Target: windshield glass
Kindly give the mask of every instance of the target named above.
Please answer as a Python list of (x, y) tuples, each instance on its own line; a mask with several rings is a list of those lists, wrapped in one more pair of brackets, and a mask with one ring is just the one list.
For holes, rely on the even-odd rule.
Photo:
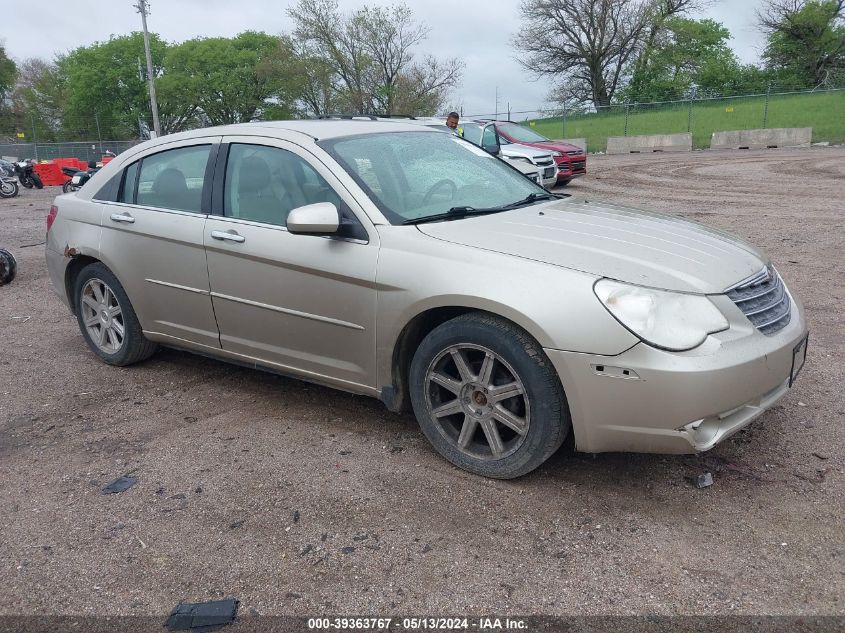
[(507, 135), (516, 142), (536, 143), (550, 140), (528, 128), (512, 123), (496, 123), (497, 127), (500, 133)]
[(532, 194), (546, 194), (545, 190), (505, 163), (472, 144), (452, 134), (425, 132), (403, 132), (374, 134), (326, 140), (318, 143), (330, 153), (370, 196), (391, 223), (395, 224), (444, 213), (455, 207), (470, 207), (474, 209), (487, 209), (511, 204)]

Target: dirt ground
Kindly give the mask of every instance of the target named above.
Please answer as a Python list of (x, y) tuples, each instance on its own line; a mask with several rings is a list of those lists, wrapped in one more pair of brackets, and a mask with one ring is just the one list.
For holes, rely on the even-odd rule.
[[(0, 201), (0, 246), (11, 249), (20, 261), (18, 278), (0, 292), (0, 614), (167, 614), (179, 600), (198, 601), (234, 596), (241, 600), (241, 613), (407, 615), (474, 613), (521, 614), (845, 614), (844, 478), (845, 378), (845, 148), (589, 157), (590, 175), (572, 183), (567, 192), (663, 210), (734, 232), (765, 249), (806, 307), (811, 332), (807, 367), (788, 397), (744, 431), (705, 455), (678, 457), (615, 454), (581, 455), (565, 447), (537, 472), (513, 482), (488, 481), (458, 470), (434, 454), (411, 416), (390, 415), (379, 402), (167, 349), (137, 367), (118, 369), (102, 364), (88, 351), (70, 314), (50, 292), (42, 245), (47, 211), (57, 188)], [(124, 494), (101, 495), (102, 485), (129, 472), (140, 480)], [(708, 470), (714, 474), (714, 486), (698, 491), (684, 479)]]

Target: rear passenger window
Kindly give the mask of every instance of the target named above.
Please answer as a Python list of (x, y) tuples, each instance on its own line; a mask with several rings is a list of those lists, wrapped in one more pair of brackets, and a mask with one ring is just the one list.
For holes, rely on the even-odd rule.
[(284, 226), (289, 212), (294, 208), (319, 202), (330, 202), (339, 207), (341, 202), (340, 198), (327, 182), (304, 160), (295, 154), (286, 150), (265, 146), (241, 144), (231, 144), (225, 176), (224, 211), (225, 216)]
[(146, 157), (141, 162), (137, 193), (137, 205), (194, 212), (202, 212), (202, 193), (206, 169), (211, 145), (201, 145), (170, 150)]

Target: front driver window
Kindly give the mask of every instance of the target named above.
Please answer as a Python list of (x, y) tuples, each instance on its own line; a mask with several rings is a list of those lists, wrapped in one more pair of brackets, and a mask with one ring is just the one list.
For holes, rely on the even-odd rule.
[(304, 160), (292, 152), (278, 148), (258, 145), (232, 144), (229, 151), (225, 179), (224, 212), (226, 216), (281, 226), (285, 225), (289, 212), (294, 208), (319, 202), (330, 202), (340, 208), (340, 198), (326, 181)]

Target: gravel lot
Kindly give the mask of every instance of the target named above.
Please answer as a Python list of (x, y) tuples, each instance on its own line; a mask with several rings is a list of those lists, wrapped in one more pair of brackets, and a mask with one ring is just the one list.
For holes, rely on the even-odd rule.
[[(566, 446), (537, 472), (513, 482), (489, 481), (464, 473), (438, 457), (420, 434), (413, 417), (389, 414), (379, 402), (166, 349), (141, 366), (118, 370), (98, 362), (84, 344), (74, 320), (49, 290), (42, 245), (46, 213), (57, 188), (0, 201), (0, 243), (18, 256), (19, 277), (0, 292), (0, 614), (167, 614), (179, 600), (200, 601), (236, 595), (243, 614), (668, 614), (845, 614), (845, 560), (843, 475), (845, 348), (842, 304), (845, 297), (845, 148), (590, 157), (590, 175), (570, 185), (567, 192), (668, 211), (734, 232), (765, 249), (805, 305), (812, 332), (807, 365), (792, 393), (751, 427), (703, 456), (581, 455)], [(138, 485), (121, 495), (100, 495), (102, 485), (127, 472), (139, 477)], [(684, 478), (708, 470), (715, 476), (712, 488), (695, 490)]]

